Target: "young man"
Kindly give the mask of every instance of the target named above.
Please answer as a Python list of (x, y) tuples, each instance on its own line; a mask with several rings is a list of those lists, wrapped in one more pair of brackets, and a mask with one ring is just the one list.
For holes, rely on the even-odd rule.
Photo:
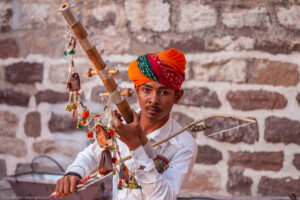
[[(148, 143), (153, 143), (165, 138), (182, 128), (177, 122), (170, 117), (170, 113), (174, 104), (178, 103), (183, 95), (183, 90), (180, 88), (185, 76), (185, 67), (186, 61), (184, 55), (179, 51), (175, 49), (170, 49), (157, 54), (149, 54), (144, 56), (140, 56), (137, 60), (130, 63), (128, 71), (129, 78), (134, 83), (141, 110), (139, 114), (134, 112), (134, 121), (129, 124), (122, 123), (120, 114), (116, 111), (113, 112), (113, 122), (120, 137), (118, 141), (120, 152), (122, 157), (132, 154), (132, 159), (126, 162), (128, 169), (135, 174), (136, 180), (143, 189), (127, 189), (117, 190), (118, 177), (114, 175), (113, 182), (113, 199), (127, 199), (131, 200), (138, 199), (160, 199), (164, 200), (171, 199), (176, 199), (183, 182), (187, 177), (193, 166), (196, 154), (196, 143), (189, 133), (185, 132), (154, 148), (155, 154), (162, 156), (170, 162), (162, 173), (158, 172), (152, 157), (149, 153), (149, 146), (142, 146), (139, 135), (141, 133), (148, 138)], [(101, 154), (101, 150), (96, 142), (89, 146), (82, 152), (77, 157), (73, 164), (68, 167), (66, 176), (57, 181), (56, 191), (57, 195), (63, 197), (68, 195), (73, 192), (80, 177), (85, 177), (98, 169)]]

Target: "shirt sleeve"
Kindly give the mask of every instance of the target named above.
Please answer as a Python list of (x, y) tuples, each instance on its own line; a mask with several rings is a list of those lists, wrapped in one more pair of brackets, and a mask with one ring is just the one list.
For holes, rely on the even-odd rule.
[(172, 157), (170, 161), (168, 169), (162, 174), (158, 173), (156, 169), (153, 161), (147, 155), (144, 150), (141, 146), (135, 150), (131, 152), (134, 161), (133, 172), (135, 172), (137, 181), (142, 187), (143, 192), (147, 199), (164, 199), (162, 200), (176, 199), (179, 192), (181, 186), (184, 180), (187, 176), (193, 165), (195, 160), (196, 147), (194, 143), (188, 147), (180, 146), (183, 148), (178, 148), (178, 150)]
[(100, 161), (102, 149), (101, 150), (97, 143), (95, 140), (95, 142), (91, 144), (87, 147), (81, 152), (78, 155), (73, 163), (67, 168), (66, 173), (70, 172), (74, 172), (80, 174), (82, 178), (88, 175), (89, 175), (97, 170)]

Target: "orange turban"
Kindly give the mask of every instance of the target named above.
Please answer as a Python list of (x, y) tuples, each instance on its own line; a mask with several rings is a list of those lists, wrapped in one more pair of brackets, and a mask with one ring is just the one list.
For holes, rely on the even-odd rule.
[(184, 54), (180, 51), (176, 49), (172, 48), (171, 49), (155, 54), (146, 54), (148, 55), (138, 57), (138, 59), (130, 63), (128, 71), (129, 79), (137, 86), (144, 84), (151, 81), (157, 81), (162, 84), (166, 86), (175, 90), (180, 89), (181, 85), (185, 78), (185, 68), (186, 60)]

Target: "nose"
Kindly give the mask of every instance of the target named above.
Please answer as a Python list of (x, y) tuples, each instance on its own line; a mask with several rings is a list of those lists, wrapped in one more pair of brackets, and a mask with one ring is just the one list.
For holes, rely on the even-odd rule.
[(157, 93), (156, 92), (152, 92), (149, 98), (149, 102), (147, 102), (151, 105), (158, 105), (159, 103), (159, 97)]

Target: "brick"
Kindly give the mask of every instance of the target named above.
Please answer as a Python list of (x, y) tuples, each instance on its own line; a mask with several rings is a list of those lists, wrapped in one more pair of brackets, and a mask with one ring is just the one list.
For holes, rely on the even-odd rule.
[[(57, 2), (53, 1), (45, 1), (41, 2), (22, 2), (22, 10), (20, 18), (19, 18), (21, 22), (20, 21), (21, 27), (19, 28), (26, 29), (45, 29), (49, 28), (51, 29), (55, 27), (56, 29), (64, 27), (65, 23), (64, 19), (61, 15), (57, 14), (58, 10), (53, 10), (54, 7), (58, 9), (59, 9), (59, 5)], [(50, 13), (52, 17), (48, 17)], [(30, 13), (30, 15), (27, 14)]]
[(138, 31), (142, 31), (143, 29), (150, 30), (157, 32), (162, 32), (170, 30), (171, 26), (170, 23), (170, 4), (162, 0), (144, 1), (139, 1), (136, 0), (132, 1), (125, 1), (125, 8), (126, 18), (128, 21), (130, 30), (134, 32)]
[(186, 3), (182, 3), (182, 5), (180, 5), (180, 10), (181, 10), (178, 23), (176, 26), (176, 30), (179, 32), (183, 32), (198, 31), (198, 30), (207, 28), (215, 26), (217, 22), (217, 14), (215, 10), (209, 6), (204, 5), (198, 2), (188, 2)]
[(171, 113), (172, 118), (174, 119), (183, 127), (194, 121), (193, 118), (190, 117), (185, 114), (180, 112), (175, 112), (175, 111)]
[[(115, 26), (116, 22), (116, 13), (111, 11), (109, 11), (105, 13), (105, 15), (98, 20), (98, 16), (90, 16), (89, 20), (88, 21), (88, 27), (96, 27), (102, 29), (108, 28), (110, 26)], [(99, 12), (100, 15), (103, 12)]]
[(246, 152), (248, 151), (240, 152), (234, 152), (230, 151), (229, 153), (230, 157), (228, 163), (229, 167), (236, 166), (241, 166), (246, 168), (250, 168), (256, 170), (279, 171), (282, 168), (283, 164), (284, 156), (282, 151), (278, 152)]
[(4, 159), (0, 159), (0, 180), (2, 180), (5, 176), (6, 178), (7, 174), (6, 170), (7, 168), (6, 167), (6, 163)]
[(59, 115), (52, 112), (51, 117), (48, 123), (48, 126), (51, 133), (57, 132), (61, 132), (65, 133), (73, 131), (77, 130), (76, 129), (77, 118), (76, 117), (72, 117), (72, 114), (70, 113), (67, 115)]
[(206, 64), (194, 63), (192, 67), (192, 75), (193, 79), (194, 79), (202, 81), (224, 81), (229, 82), (242, 83), (246, 82), (247, 74), (247, 65), (246, 61), (238, 59), (231, 59), (233, 60), (228, 60), (224, 62), (214, 62)]
[(0, 136), (4, 136), (15, 137), (18, 125), (18, 121), (19, 121), (16, 115), (11, 113), (8, 111), (0, 111), (0, 127), (6, 127), (0, 129)]
[(0, 29), (1, 33), (5, 33), (10, 31), (12, 30), (11, 23), (12, 15), (13, 17), (12, 3), (9, 3), (9, 1), (7, 2), (1, 2), (0, 7)]
[(300, 154), (296, 154), (294, 155), (293, 164), (296, 168), (296, 169), (300, 171)]
[(264, 7), (260, 8), (258, 7), (250, 10), (248, 9), (244, 9), (233, 12), (227, 13), (222, 14), (222, 23), (226, 25), (227, 27), (232, 28), (253, 27), (259, 28), (261, 29), (266, 28), (271, 25), (270, 24), (270, 20), (268, 12), (266, 8)]
[(228, 36), (229, 35), (222, 37), (218, 37), (210, 39), (207, 44), (206, 47), (207, 50), (219, 51), (222, 50), (249, 50), (254, 48), (255, 43), (255, 39), (248, 37), (240, 36), (242, 37), (238, 37)]
[(239, 167), (232, 167), (228, 169), (228, 179), (226, 184), (226, 188), (228, 192), (229, 193), (236, 196), (247, 196), (251, 195), (251, 187), (253, 183), (253, 182), (252, 178), (244, 176), (243, 173), (243, 168)]
[(188, 88), (184, 89), (184, 95), (181, 100), (180, 103), (180, 104), (184, 105), (201, 107), (220, 108), (221, 104), (217, 95), (216, 92), (212, 91), (211, 92), (208, 88), (202, 87), (198, 87), (196, 88)]
[(24, 124), (25, 134), (30, 137), (34, 137), (35, 138), (40, 136), (41, 132), (41, 116), (39, 112), (31, 112), (26, 115), (25, 123)]
[(286, 107), (287, 103), (287, 99), (282, 95), (276, 92), (272, 92), (260, 90), (259, 91), (251, 90), (247, 90), (243, 91), (240, 90), (236, 91), (229, 91), (226, 96), (226, 97), (230, 104), (233, 109), (246, 111), (249, 110), (268, 109), (266, 110), (282, 109)]
[(208, 145), (198, 145), (198, 151), (196, 159), (196, 163), (205, 164), (209, 165), (212, 164), (217, 164), (221, 159), (222, 161), (222, 153), (216, 149)]
[(172, 40), (170, 42), (168, 46), (168, 48), (175, 48), (180, 50), (186, 53), (188, 53), (201, 52), (205, 50), (205, 41), (202, 39), (198, 37), (194, 37), (190, 39), (176, 41)]
[(75, 149), (71, 145), (67, 143), (61, 144), (55, 141), (49, 140), (40, 140), (42, 141), (35, 142), (33, 143), (33, 147), (32, 145), (34, 151), (39, 154), (51, 154), (56, 153), (63, 154), (67, 156), (74, 156), (75, 154)]
[(288, 28), (296, 29), (300, 29), (300, 23), (298, 19), (298, 17), (300, 10), (300, 6), (296, 5), (294, 5), (287, 8), (281, 7), (279, 7), (277, 9), (277, 17), (280, 24)]
[(20, 83), (29, 84), (33, 84), (37, 82), (42, 82), (43, 76), (43, 64), (39, 63), (38, 63), (19, 62), (5, 67), (5, 80), (11, 83), (16, 84)]
[(0, 154), (7, 154), (12, 155), (18, 157), (22, 157), (26, 156), (27, 152), (26, 145), (24, 141), (20, 139), (16, 138), (1, 136), (0, 137)]
[(291, 178), (293, 177), (276, 178), (272, 178), (265, 176), (263, 176), (260, 180), (258, 186), (258, 193), (265, 196), (276, 196), (291, 195), (292, 193), (298, 196), (300, 195), (300, 189), (299, 191), (300, 185), (300, 178), (296, 179)]
[(282, 118), (274, 116), (270, 116), (266, 118), (265, 123), (264, 139), (268, 142), (275, 143), (280, 143), (289, 144), (291, 143), (300, 144), (300, 123), (299, 121), (291, 120), (287, 118), (284, 117)]
[(300, 105), (300, 93), (298, 93), (296, 97), (296, 99), (299, 105)]
[(298, 43), (291, 43), (290, 41), (286, 41), (278, 40), (280, 41), (274, 40), (270, 41), (266, 39), (258, 40), (260, 39), (258, 39), (255, 44), (254, 49), (271, 53), (272, 54), (289, 54), (294, 51), (300, 52), (300, 47)]
[[(257, 123), (253, 124), (252, 124), (245, 126), (219, 134), (209, 137), (210, 138), (214, 139), (221, 142), (234, 143), (232, 144), (243, 142), (249, 144), (254, 144), (259, 138), (259, 134), (258, 127)], [(220, 131), (225, 130), (245, 124), (246, 123), (238, 120), (227, 118), (215, 118), (204, 121), (206, 122), (204, 123), (213, 127), (204, 131), (204, 132), (206, 136), (216, 133)]]
[(35, 96), (37, 105), (38, 104), (43, 103), (43, 102), (52, 104), (68, 102), (69, 98), (69, 93), (67, 92), (59, 92), (51, 90), (42, 90), (44, 91), (39, 91)]
[(0, 103), (3, 104), (13, 105), (17, 106), (21, 106), (25, 107), (28, 106), (29, 102), (30, 95), (27, 93), (22, 92), (18, 91), (15, 91), (11, 89), (7, 89), (3, 90), (0, 90)]
[(278, 86), (293, 86), (297, 85), (299, 81), (299, 77), (298, 66), (295, 64), (283, 62), (274, 61), (270, 61), (266, 59), (258, 59), (260, 60), (255, 60), (255, 61), (251, 70), (250, 76), (249, 79), (249, 83), (260, 84), (264, 84)]
[(180, 191), (181, 196), (187, 196), (185, 195), (194, 196), (203, 196), (203, 192), (205, 191), (214, 193), (220, 190), (221, 185), (220, 184), (221, 179), (219, 174), (215, 171), (209, 170), (198, 170), (198, 169), (194, 167), (193, 171), (191, 173), (188, 178), (184, 183), (181, 188)]
[(17, 41), (13, 38), (6, 38), (5, 40), (1, 40), (0, 43), (0, 58), (5, 59), (5, 58), (14, 57), (18, 57), (19, 55), (19, 47)]

